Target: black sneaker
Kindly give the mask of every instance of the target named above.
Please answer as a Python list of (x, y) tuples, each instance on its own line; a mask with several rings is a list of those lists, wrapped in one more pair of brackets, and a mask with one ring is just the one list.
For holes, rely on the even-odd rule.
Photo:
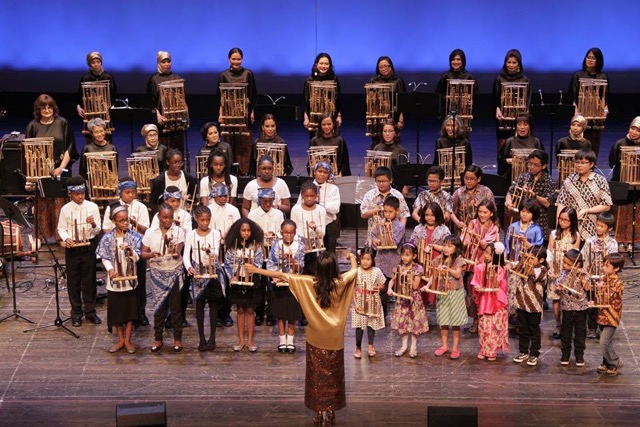
[(82, 319), (80, 318), (73, 318), (72, 321), (72, 326), (75, 327), (80, 327), (82, 324)]
[(576, 358), (576, 365), (577, 367), (581, 367), (585, 366), (585, 362), (583, 358)]
[(568, 365), (569, 364), (569, 360), (568, 358), (566, 359), (562, 358), (564, 359), (561, 359), (560, 364), (564, 366)]
[(255, 324), (256, 326), (260, 326), (262, 325), (264, 321), (263, 318), (259, 317), (256, 317), (255, 320)]

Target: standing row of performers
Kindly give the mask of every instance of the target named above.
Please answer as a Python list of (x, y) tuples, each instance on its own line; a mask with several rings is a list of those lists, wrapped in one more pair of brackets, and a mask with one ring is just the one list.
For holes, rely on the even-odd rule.
[[(428, 330), (424, 305), (435, 301), (442, 342), (434, 355), (460, 358), (460, 330), (472, 317), (471, 333), (480, 333), (478, 358), (494, 360), (500, 350), (508, 352), (508, 312), (516, 319), (520, 333), (520, 353), (513, 361), (536, 365), (540, 352), (540, 320), (544, 288), (552, 301), (557, 324), (552, 337), (562, 339), (561, 365), (568, 364), (573, 341), (576, 364), (584, 367), (585, 339), (607, 329), (603, 370), (616, 376), (620, 361), (610, 350), (611, 339), (621, 313), (620, 286), (616, 273), (625, 264), (611, 235), (616, 223), (607, 179), (595, 172), (596, 156), (592, 150), (580, 149), (575, 153), (575, 172), (566, 178), (556, 198), (554, 182), (546, 170), (548, 155), (539, 149), (528, 155), (527, 171), (516, 178), (507, 195), (506, 206), (519, 209), (519, 218), (505, 230), (502, 243), (493, 192), (482, 184), (483, 170), (474, 164), (465, 168), (462, 185), (451, 195), (442, 188), (444, 170), (437, 165), (428, 170), (428, 189), (418, 195), (411, 212), (401, 192), (393, 188), (392, 170), (382, 167), (374, 172), (376, 187), (362, 197), (361, 217), (369, 220), (367, 265), (364, 260), (354, 299), (354, 314), (354, 327), (358, 328), (356, 358), (363, 357), (360, 348), (365, 328), (369, 339), (368, 356), (375, 357), (374, 330), (385, 326), (388, 296), (398, 295), (390, 326), (402, 336), (402, 345), (395, 355), (417, 357), (417, 337)], [(179, 169), (184, 160), (178, 150), (167, 151), (167, 171), (156, 181), (163, 191), (161, 201), (151, 222), (146, 207), (136, 200), (136, 184), (129, 178), (120, 179), (120, 200), (107, 208), (101, 222), (97, 204), (84, 200), (86, 189), (82, 176), (67, 179), (70, 202), (63, 207), (57, 229), (65, 248), (73, 326), (81, 326), (83, 316), (90, 322), (101, 323), (95, 312), (95, 258), (98, 254), (109, 275), (108, 325), (118, 329), (119, 340), (110, 351), (136, 351), (131, 339), (133, 321), (146, 322), (146, 308), (152, 308), (155, 338), (150, 351), (160, 352), (168, 310), (173, 328), (173, 352), (182, 351), (182, 327), (190, 288), (194, 296), (201, 352), (215, 348), (215, 326), (229, 321), (230, 305), (237, 305), (238, 340), (232, 350), (258, 351), (253, 339), (254, 327), (267, 319), (278, 324), (280, 352), (295, 352), (294, 325), (303, 314), (286, 281), (268, 279), (251, 273), (260, 267), (287, 273), (314, 273), (317, 253), (335, 251), (340, 228), (335, 219), (340, 207), (340, 191), (332, 181), (332, 166), (319, 162), (313, 169), (314, 180), (303, 183), (297, 203), (292, 208), (289, 191), (284, 181), (273, 175), (274, 161), (268, 154), (257, 161), (257, 177), (243, 190), (241, 211), (233, 205), (234, 183), (228, 175), (224, 152), (216, 151), (210, 155), (211, 173), (206, 188), (191, 216), (180, 205), (195, 180)], [(554, 202), (557, 208), (557, 227), (549, 232), (548, 210)], [(405, 242), (407, 219), (412, 215), (419, 223)], [(210, 331), (204, 330), (204, 308), (209, 303)], [(150, 269), (150, 286), (146, 286), (144, 275), (146, 261)], [(365, 295), (373, 295), (366, 309)], [(374, 260), (378, 270), (369, 271)], [(149, 291), (151, 306), (144, 299)], [(105, 233), (98, 244), (100, 229)]]
[[(68, 122), (60, 116), (57, 104), (51, 96), (44, 94), (38, 97), (34, 104), (34, 119), (27, 126), (26, 134), (28, 138), (53, 137), (54, 176), (70, 176), (73, 163), (79, 159), (79, 174), (87, 179), (86, 153), (113, 151), (117, 153), (117, 148), (107, 140), (109, 124), (99, 118), (90, 119), (86, 126), (91, 138), (78, 154), (73, 131)], [(516, 116), (516, 134), (507, 139), (499, 154), (499, 170), (511, 181), (517, 177), (511, 175), (511, 159), (514, 149), (544, 149), (539, 139), (533, 135), (534, 123), (530, 112)], [(338, 123), (336, 118), (328, 114), (321, 118), (317, 134), (311, 141), (310, 147), (337, 146), (335, 170), (338, 176), (346, 176), (351, 174), (348, 145), (338, 132)], [(281, 174), (289, 175), (294, 172), (284, 140), (277, 133), (277, 118), (271, 114), (266, 114), (260, 120), (261, 134), (250, 147), (248, 173), (252, 176), (258, 176), (256, 165), (258, 154), (256, 147), (258, 143), (277, 143), (285, 146)], [(440, 135), (435, 144), (436, 151), (454, 146), (465, 149), (464, 166), (473, 164), (472, 145), (465, 134), (464, 127), (459, 117), (447, 116), (442, 123)], [(217, 150), (224, 153), (226, 160), (225, 174), (232, 172), (230, 165), (236, 157), (234, 145), (223, 140), (221, 124), (208, 122), (202, 127), (201, 134), (204, 143), (198, 153), (202, 156)], [(400, 145), (398, 124), (389, 119), (380, 122), (382, 138), (374, 150), (390, 153), (392, 167), (407, 162), (407, 150)], [(583, 116), (577, 115), (571, 119), (569, 135), (558, 140), (555, 150), (556, 155), (581, 149), (593, 149), (591, 142), (585, 137), (587, 130), (587, 121)], [(640, 116), (631, 121), (627, 135), (616, 142), (609, 153), (609, 164), (613, 168), (612, 181), (620, 180), (622, 150), (626, 147), (640, 147)], [(165, 170), (168, 164), (166, 158), (168, 147), (161, 143), (162, 130), (155, 123), (142, 126), (141, 134), (145, 143), (135, 148), (135, 152), (156, 152), (161, 171)], [(43, 229), (48, 236), (53, 235), (61, 205), (59, 200), (40, 204), (43, 221)], [(169, 168), (169, 180), (177, 178), (184, 165), (178, 164), (173, 169)], [(162, 190), (156, 188), (151, 199), (156, 201)], [(434, 164), (440, 164), (437, 154), (434, 158)], [(201, 192), (206, 195), (206, 186), (201, 186)], [(230, 176), (228, 183), (237, 178)], [(207, 175), (214, 173), (210, 168)], [(442, 166), (451, 168), (450, 164)], [(160, 180), (164, 179), (161, 173)]]
[[(229, 68), (218, 75), (218, 95), (220, 100), (219, 122), (232, 149), (232, 162), (238, 163), (241, 175), (250, 173), (252, 160), (251, 126), (256, 118), (253, 111), (258, 93), (253, 72), (243, 66), (243, 51), (237, 47), (228, 52)], [(311, 71), (304, 84), (304, 125), (313, 137), (321, 138), (316, 145), (337, 145), (343, 153), (347, 165), (339, 170), (343, 175), (348, 173), (348, 153), (343, 139), (338, 136), (342, 120), (341, 86), (330, 55), (326, 53), (316, 55)], [(604, 58), (600, 49), (593, 47), (586, 52), (581, 69), (572, 75), (567, 98), (575, 106), (575, 116), (583, 115), (587, 117), (581, 135), (571, 134), (568, 138), (590, 143), (593, 150), (598, 154), (603, 124), (608, 112), (608, 75), (603, 72)], [(172, 57), (167, 51), (157, 53), (157, 72), (148, 80), (147, 97), (151, 106), (155, 108), (160, 142), (169, 148), (177, 148), (183, 151), (184, 133), (188, 125), (188, 111), (184, 98), (184, 80), (172, 70)], [(496, 132), (500, 174), (507, 172), (504, 160), (509, 154), (508, 139), (512, 139), (514, 148), (540, 148), (532, 134), (532, 118), (529, 118), (530, 128), (528, 133), (524, 130), (516, 130), (515, 111), (522, 113), (528, 111), (531, 95), (531, 87), (519, 94), (525, 98), (518, 100), (509, 94), (509, 102), (522, 103), (525, 107), (510, 105), (510, 112), (503, 111), (503, 83), (531, 84), (524, 72), (522, 56), (517, 49), (507, 51), (500, 74), (496, 78), (492, 89), (493, 105), (497, 122)], [(458, 115), (463, 108), (461, 103), (466, 102), (472, 105), (478, 89), (475, 79), (466, 69), (466, 57), (464, 51), (455, 48), (449, 56), (449, 70), (440, 77), (435, 90), (440, 95), (445, 117), (453, 105), (458, 105)], [(88, 120), (83, 103), (87, 102), (81, 84), (108, 80), (112, 102), (116, 96), (116, 85), (112, 75), (104, 71), (100, 52), (90, 52), (86, 57), (89, 70), (81, 79), (77, 109), (80, 116)], [(381, 56), (376, 63), (375, 74), (368, 83), (382, 83), (391, 85), (393, 97), (407, 90), (404, 81), (396, 75), (391, 57)], [(599, 97), (601, 120), (592, 120), (593, 111), (579, 111), (580, 79), (597, 80), (603, 82), (594, 99)], [(162, 106), (161, 85), (171, 82), (181, 82), (182, 90), (177, 96), (174, 92), (166, 102), (173, 102), (172, 113), (164, 113), (166, 106)], [(404, 115), (395, 101), (390, 101), (394, 108), (386, 113), (398, 139), (405, 122)], [(455, 140), (468, 138), (471, 131), (468, 118), (464, 119), (454, 134), (442, 133), (442, 137), (449, 140), (449, 145)], [(384, 119), (376, 119), (371, 133), (373, 150), (384, 139)], [(315, 99), (311, 84), (317, 82), (332, 83), (333, 87), (323, 100)], [(469, 96), (451, 93), (450, 82), (472, 82)], [(262, 137), (267, 142), (278, 142), (276, 134), (265, 134), (264, 122), (260, 124)], [(332, 118), (331, 130), (326, 133), (323, 123), (323, 114)], [(240, 105), (240, 110), (223, 112), (223, 105)], [(176, 104), (184, 103), (184, 115), (175, 116)], [(227, 93), (224, 88), (229, 86), (234, 87)], [(244, 118), (238, 122), (238, 113)], [(472, 116), (472, 110), (465, 113)]]

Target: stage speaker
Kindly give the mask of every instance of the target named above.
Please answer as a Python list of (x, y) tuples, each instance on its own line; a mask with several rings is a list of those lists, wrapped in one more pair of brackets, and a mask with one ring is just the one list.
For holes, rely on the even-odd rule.
[(117, 427), (159, 426), (166, 427), (166, 406), (165, 402), (145, 402), (147, 403), (127, 404), (118, 404), (116, 410), (116, 417)]
[(19, 143), (15, 144), (10, 142), (6, 142), (2, 144), (2, 150), (0, 154), (0, 175), (2, 179), (0, 181), (0, 195), (21, 195), (25, 194), (25, 179), (14, 171), (21, 169), (21, 158), (22, 152)]
[(428, 421), (427, 425), (430, 427), (478, 427), (478, 414), (477, 407), (434, 407), (428, 407)]

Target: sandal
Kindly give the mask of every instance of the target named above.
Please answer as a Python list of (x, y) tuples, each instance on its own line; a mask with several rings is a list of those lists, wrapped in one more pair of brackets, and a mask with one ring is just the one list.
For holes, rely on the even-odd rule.
[(374, 348), (368, 351), (368, 356), (371, 357), (375, 357), (376, 355), (377, 354), (375, 349)]
[(405, 348), (401, 348), (401, 349), (395, 352), (395, 356), (397, 357), (401, 357), (406, 353), (407, 349)]
[(163, 345), (163, 342), (161, 341), (155, 341), (151, 348), (152, 353), (153, 352), (159, 352)]
[(434, 355), (439, 357), (442, 356), (448, 352), (448, 347), (440, 347), (434, 351)]
[(454, 360), (460, 358), (460, 354), (459, 350), (453, 350), (450, 355), (450, 358)]
[[(477, 359), (481, 360), (485, 360), (486, 358), (487, 357), (482, 354), (480, 352), (477, 356)], [(494, 359), (495, 361), (495, 358)]]
[(354, 352), (354, 358), (357, 359), (361, 359), (362, 355), (361, 351), (360, 349), (356, 349)]

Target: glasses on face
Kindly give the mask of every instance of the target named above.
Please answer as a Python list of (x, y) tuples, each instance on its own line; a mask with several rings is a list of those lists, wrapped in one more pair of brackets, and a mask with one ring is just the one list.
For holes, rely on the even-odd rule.
[(390, 182), (390, 180), (386, 179), (382, 180), (384, 179), (377, 179), (375, 180), (376, 184), (385, 184)]
[(537, 162), (532, 162), (530, 161), (526, 164), (530, 167), (534, 167), (538, 168), (542, 167), (542, 164)]
[(565, 222), (570, 222), (570, 219), (568, 218), (559, 217), (558, 220), (558, 221)]
[(592, 56), (590, 55), (586, 57), (587, 60), (594, 61), (596, 60), (595, 56)]
[(41, 109), (39, 110), (44, 111), (49, 110), (53, 111), (53, 108), (51, 106), (47, 105), (39, 108)]

